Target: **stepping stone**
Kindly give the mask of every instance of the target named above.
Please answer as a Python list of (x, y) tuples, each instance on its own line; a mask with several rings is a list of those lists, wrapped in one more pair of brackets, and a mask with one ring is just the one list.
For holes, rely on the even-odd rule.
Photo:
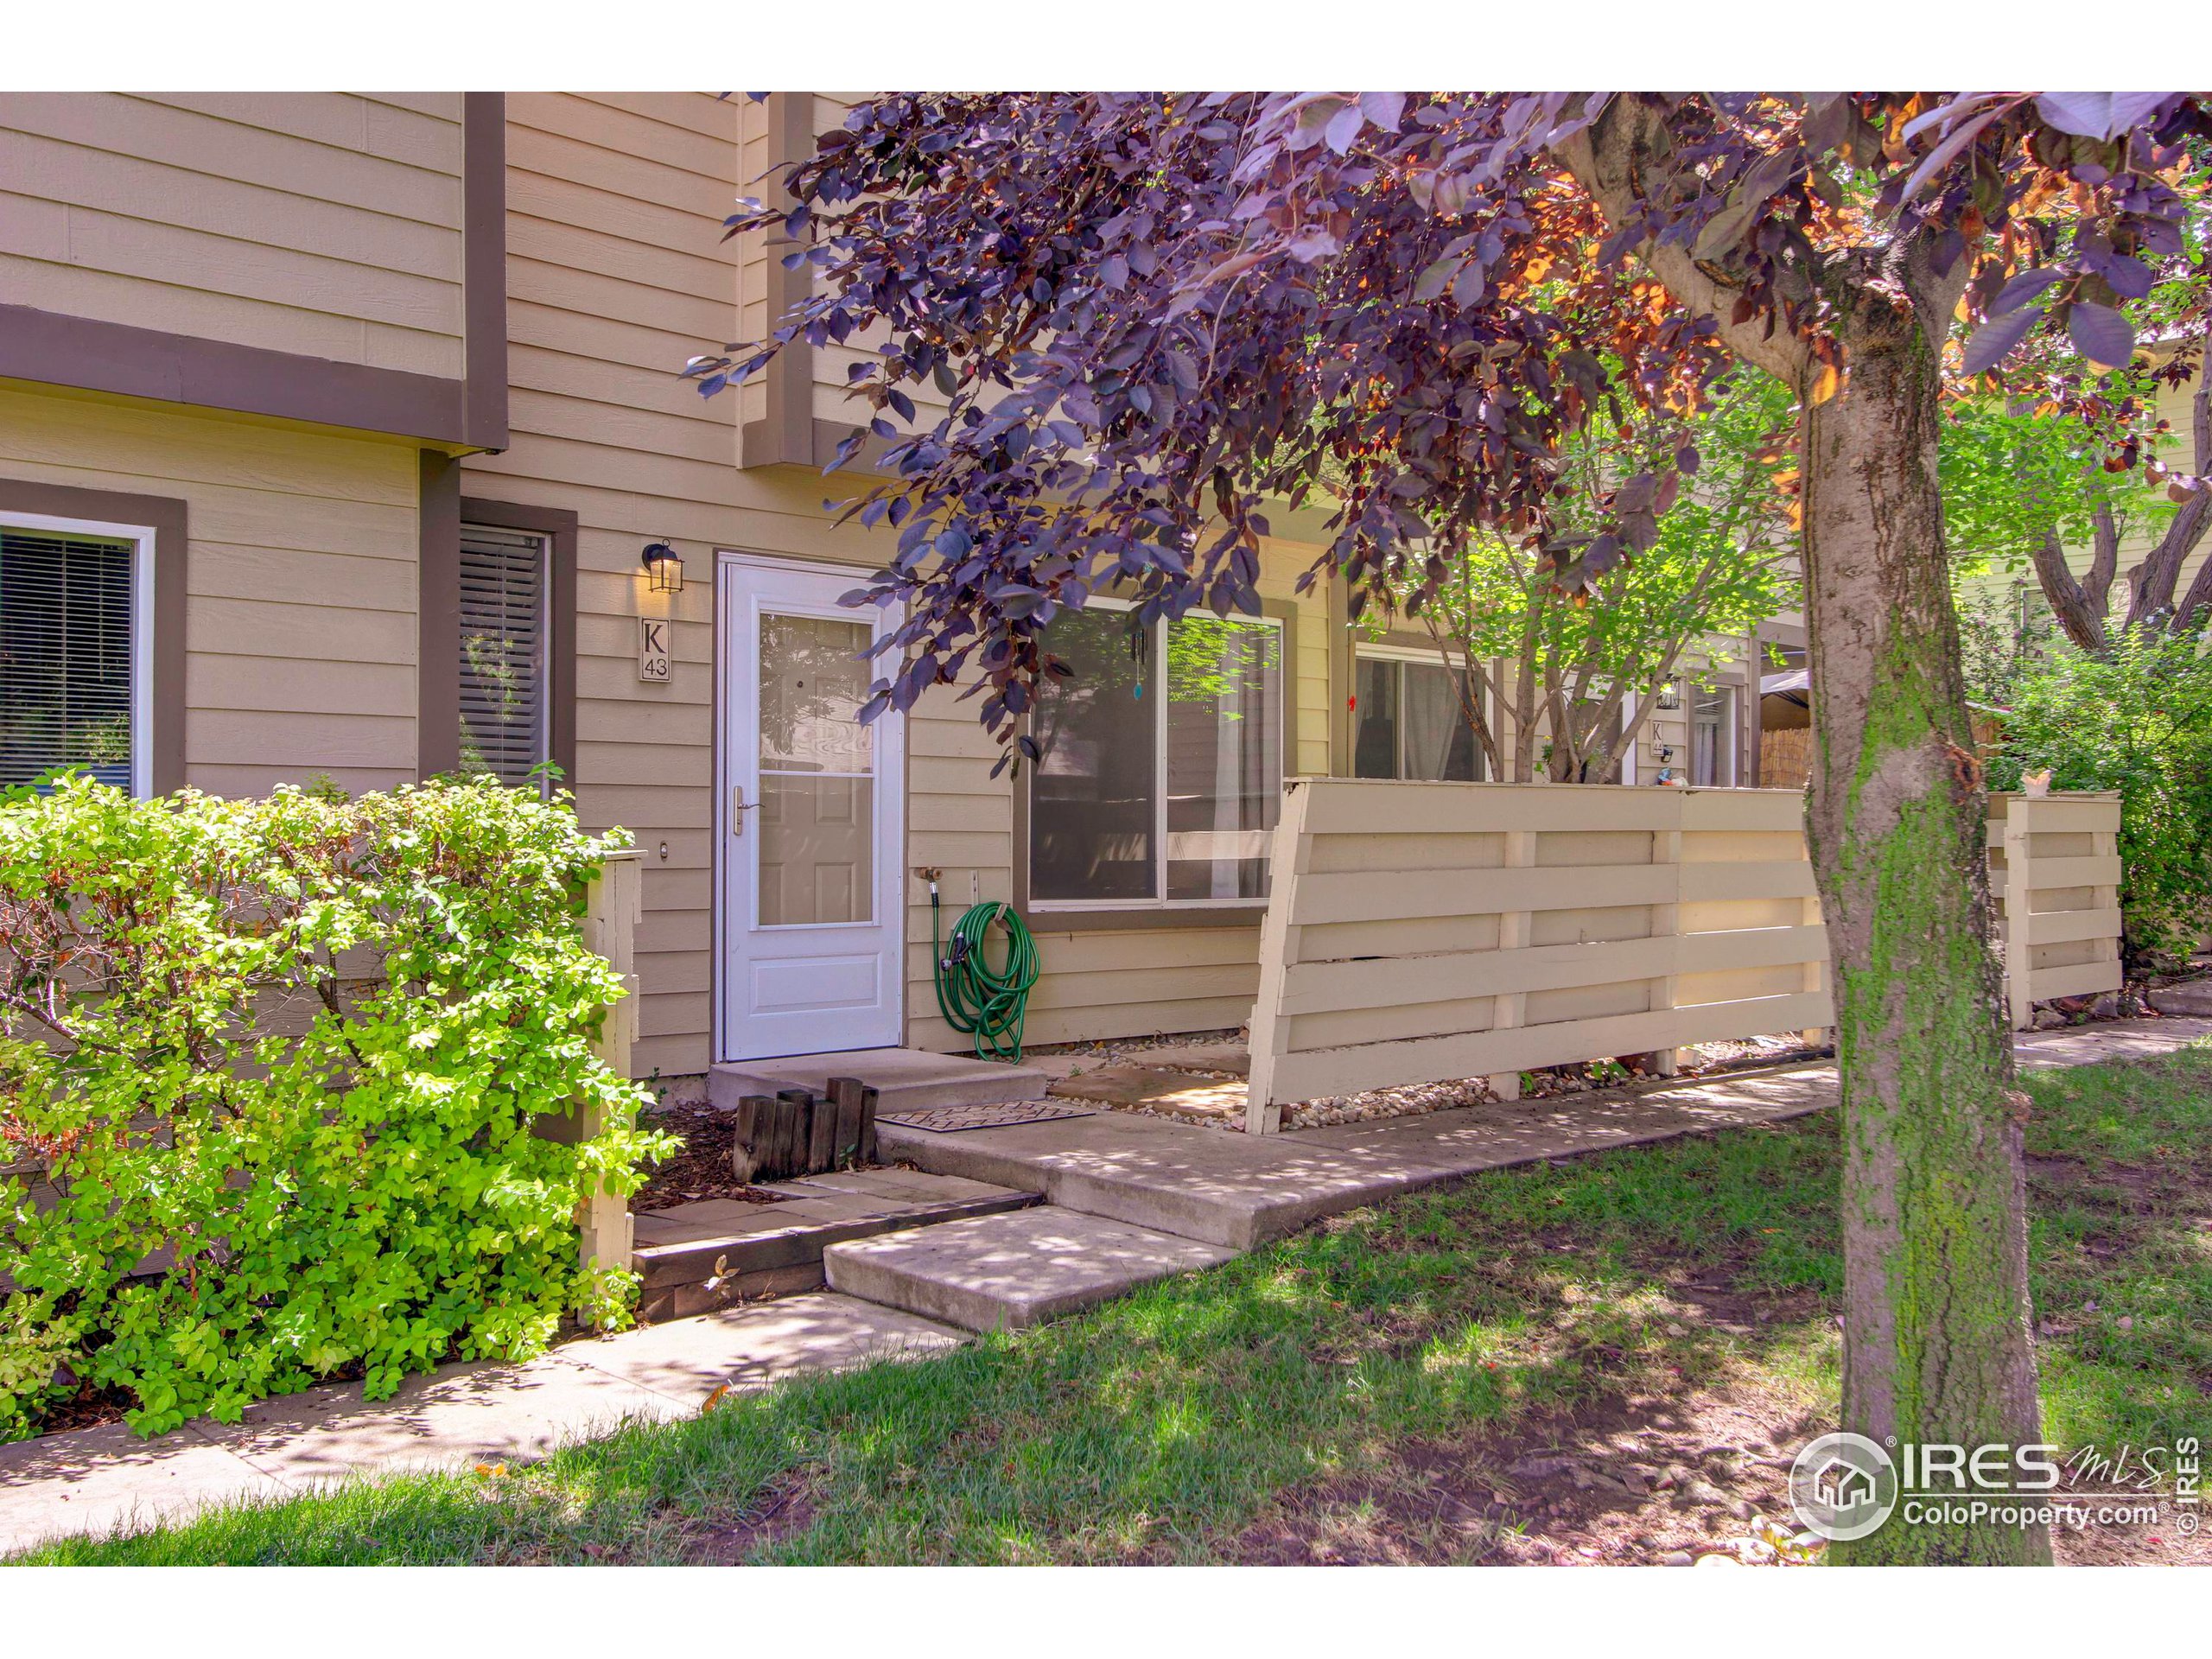
[(1195, 1044), (1152, 1051), (1147, 1055), (1147, 1063), (1169, 1069), (1224, 1073), (1241, 1077), (1249, 1077), (1250, 1059), (1248, 1049), (1238, 1043)]
[(2212, 1016), (2212, 979), (2199, 979), (2155, 989), (2148, 993), (2151, 1005), (2161, 1014), (2191, 1016)]
[(1053, 1083), (1050, 1090), (1051, 1096), (1123, 1107), (1140, 1106), (1205, 1117), (1242, 1116), (1246, 1104), (1249, 1086), (1242, 1082), (1198, 1079), (1184, 1071), (1162, 1066), (1130, 1065), (1106, 1067)]
[(977, 1331), (1022, 1328), (1095, 1306), (1155, 1281), (1227, 1261), (1236, 1251), (1067, 1209), (1046, 1207), (957, 1222), (830, 1246), (823, 1252), (825, 1271), (833, 1289), (941, 1322)]

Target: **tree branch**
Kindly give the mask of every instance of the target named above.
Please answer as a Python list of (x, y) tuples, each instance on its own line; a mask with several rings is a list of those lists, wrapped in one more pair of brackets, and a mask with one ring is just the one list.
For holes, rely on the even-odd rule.
[[(1653, 175), (1669, 170), (1663, 156), (1664, 127), (1658, 112), (1634, 99), (1616, 95), (1593, 123), (1557, 145), (1554, 153), (1616, 226), (1637, 218), (1639, 203), (1664, 200), (1668, 192), (1654, 188)], [(1735, 355), (1793, 386), (1800, 385), (1815, 360), (1803, 342), (1778, 327), (1770, 333), (1764, 315), (1739, 324), (1728, 321), (1740, 289), (1693, 258), (1690, 249), (1677, 244), (1661, 245), (1649, 239), (1634, 252), (1682, 305), (1717, 321), (1719, 338)]]
[[(2031, 549), (2031, 557), (2040, 586), (2063, 629), (2075, 645), (2094, 654), (2102, 654), (2107, 647), (2102, 605), (2094, 602), (2069, 568), (2056, 528), (2047, 526), (2042, 537)], [(2104, 557), (2106, 538), (2100, 528), (2099, 558)], [(2108, 569), (2103, 580), (2108, 588), (2111, 575)], [(2116, 548), (2116, 535), (2111, 539)]]
[[(2182, 569), (2212, 522), (2212, 491), (2201, 489), (2180, 506), (2142, 567), (2135, 586), (2126, 624), (2132, 627), (2171, 605)], [(2212, 464), (2212, 313), (2207, 315), (2197, 385), (2192, 401), (2192, 454), (2194, 472), (2201, 478)], [(2171, 626), (2182, 628), (2194, 610), (2212, 597), (2201, 570), (2182, 606), (2176, 608)]]

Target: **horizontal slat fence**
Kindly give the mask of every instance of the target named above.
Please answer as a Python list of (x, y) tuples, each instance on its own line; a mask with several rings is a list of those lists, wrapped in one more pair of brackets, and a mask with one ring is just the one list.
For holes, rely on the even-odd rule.
[[(1249, 1129), (1271, 1133), (1287, 1103), (1422, 1082), (1483, 1077), (1510, 1098), (1523, 1070), (1629, 1054), (1794, 1030), (1814, 1033), (1833, 1023), (1826, 938), (1802, 832), (1803, 796), (1799, 791), (1421, 783), (1304, 778), (1287, 782), (1262, 945), (1260, 992), (1252, 1019)], [(1991, 877), (2005, 917), (2024, 916), (2030, 972), (2006, 983), (2012, 1022), (2024, 1027), (2031, 1001), (2118, 988), (2117, 797), (2070, 796), (2036, 799), (1992, 798)]]
[(1248, 1128), (1270, 1132), (1290, 1102), (1447, 1078), (1485, 1077), (1510, 1093), (1524, 1069), (1829, 1024), (1826, 942), (1802, 834), (1802, 796), (1795, 791), (1297, 779), (1287, 784), (1275, 845), (1274, 886), (1262, 934), (1261, 994), (1255, 1009)]
[(1986, 831), (1992, 889), (1999, 910), (1999, 945), (2005, 964), (2005, 1000), (2011, 1023), (2015, 1029), (2028, 1029), (2036, 1001), (2117, 991), (2121, 988), (2119, 830), (2121, 807), (2117, 791), (2037, 797), (1993, 794)]

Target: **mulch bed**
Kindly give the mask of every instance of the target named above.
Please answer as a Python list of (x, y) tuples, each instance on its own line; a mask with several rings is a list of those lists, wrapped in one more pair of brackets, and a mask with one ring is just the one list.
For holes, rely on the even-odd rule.
[(677, 1135), (684, 1141), (681, 1149), (652, 1169), (648, 1180), (628, 1201), (634, 1213), (669, 1208), (680, 1204), (709, 1199), (729, 1199), (745, 1203), (773, 1204), (779, 1198), (735, 1179), (732, 1164), (735, 1123), (734, 1116), (705, 1103), (671, 1103), (641, 1116), (641, 1127)]

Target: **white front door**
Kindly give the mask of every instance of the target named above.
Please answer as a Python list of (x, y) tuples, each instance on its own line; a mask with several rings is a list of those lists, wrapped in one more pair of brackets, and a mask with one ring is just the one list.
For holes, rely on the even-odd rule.
[(897, 1045), (901, 1035), (903, 720), (889, 714), (864, 727), (855, 718), (876, 671), (858, 655), (896, 620), (885, 611), (842, 608), (836, 601), (862, 581), (860, 574), (726, 554), (721, 558), (722, 784), (718, 818), (722, 978), (721, 1052), (730, 1061)]

